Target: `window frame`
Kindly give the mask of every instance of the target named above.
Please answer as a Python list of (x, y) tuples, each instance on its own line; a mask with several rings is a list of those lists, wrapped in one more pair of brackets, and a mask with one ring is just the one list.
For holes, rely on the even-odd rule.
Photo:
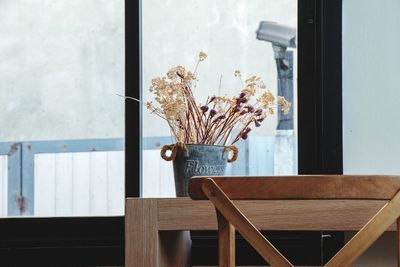
[(342, 129), (342, 0), (299, 0), (298, 12), (298, 35), (303, 36), (304, 40), (299, 39), (298, 51), (298, 174), (343, 174), (343, 152)]
[[(322, 173), (339, 174), (343, 173), (342, 160), (342, 59), (341, 54), (342, 0), (298, 0), (298, 165), (299, 174), (307, 174)], [(112, 217), (0, 218), (0, 262), (23, 266), (28, 265), (54, 266), (54, 262), (63, 265), (124, 265), (124, 216)], [(141, 97), (141, 22), (141, 10), (140, 1), (125, 0), (125, 62), (126, 78), (125, 83), (126, 95), (137, 98)], [(125, 173), (126, 197), (139, 197), (141, 185), (141, 118), (142, 106), (132, 101), (126, 101), (125, 110), (125, 157)]]

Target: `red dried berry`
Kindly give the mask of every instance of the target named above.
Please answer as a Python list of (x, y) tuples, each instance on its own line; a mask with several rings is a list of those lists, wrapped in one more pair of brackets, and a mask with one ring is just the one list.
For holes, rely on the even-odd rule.
[(209, 110), (209, 107), (205, 105), (203, 106), (201, 106), (200, 108), (204, 114), (206, 112)]

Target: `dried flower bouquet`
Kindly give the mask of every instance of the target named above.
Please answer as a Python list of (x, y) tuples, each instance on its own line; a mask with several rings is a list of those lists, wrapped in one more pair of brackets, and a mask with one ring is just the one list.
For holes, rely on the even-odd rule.
[(166, 74), (166, 76), (154, 78), (151, 82), (150, 91), (154, 94), (156, 105), (151, 101), (146, 103), (146, 107), (153, 113), (165, 120), (169, 125), (171, 132), (177, 143), (186, 144), (231, 145), (242, 139), (247, 139), (252, 127), (260, 127), (263, 122), (268, 116), (273, 114), (275, 106), (283, 110), (286, 114), (290, 111), (291, 104), (281, 96), (277, 98), (267, 89), (259, 76), (252, 76), (248, 78), (243, 82), (240, 71), (235, 71), (234, 76), (240, 79), (242, 86), (240, 94), (232, 98), (224, 96), (209, 96), (203, 105), (196, 101), (192, 90), (198, 80), (196, 73), (199, 63), (205, 60), (207, 56), (204, 52), (200, 52), (198, 61), (194, 72), (187, 70), (182, 66), (178, 66), (170, 69)]

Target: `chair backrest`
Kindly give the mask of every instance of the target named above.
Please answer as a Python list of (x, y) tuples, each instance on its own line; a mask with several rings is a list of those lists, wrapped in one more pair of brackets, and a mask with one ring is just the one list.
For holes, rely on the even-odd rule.
[[(256, 200), (295, 199), (363, 199), (389, 200), (348, 243), (327, 263), (324, 267), (350, 266), (370, 245), (378, 239), (393, 222), (397, 220), (398, 238), (398, 252), (400, 241), (400, 176), (377, 176), (323, 175), (306, 175), (303, 176), (240, 177), (195, 177), (190, 180), (189, 187), (189, 194), (191, 198), (196, 200), (209, 199), (214, 205), (217, 211), (219, 250), (218, 254), (219, 260), (219, 266), (235, 266), (234, 232), (236, 228), (243, 236), (271, 266), (288, 267), (294, 267), (257, 229), (236, 206), (232, 200)], [(400, 267), (400, 252), (398, 258), (398, 266)]]
[(400, 176), (379, 176), (343, 175), (302, 175), (298, 176), (294, 176), (236, 177), (194, 177), (190, 180), (189, 187), (189, 194), (192, 199), (199, 200), (204, 200), (209, 198), (203, 193), (201, 185), (205, 178), (212, 178), (215, 182), (230, 199), (235, 200), (297, 199), (371, 199), (390, 200), (400, 190)]
[[(217, 213), (219, 244), (219, 266), (235, 267), (235, 260), (234, 233), (236, 228), (242, 235), (272, 267), (294, 267), (260, 232), (245, 216), (231, 200), (257, 200), (294, 199), (360, 199), (389, 200), (354, 237), (333, 257), (328, 262), (324, 267), (350, 266), (370, 245), (378, 239), (391, 224), (397, 220), (398, 234), (400, 230), (400, 176), (364, 176), (320, 175), (318, 176), (240, 177), (195, 177), (190, 180), (189, 193), (192, 199), (198, 200), (209, 199), (215, 206)], [(398, 252), (400, 241), (400, 235), (398, 235)], [(400, 253), (397, 264), (400, 267)]]

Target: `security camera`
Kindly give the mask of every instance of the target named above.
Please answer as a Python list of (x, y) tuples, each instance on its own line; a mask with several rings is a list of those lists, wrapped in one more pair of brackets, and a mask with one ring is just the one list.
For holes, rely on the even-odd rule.
[(262, 21), (257, 31), (256, 30), (258, 40), (262, 40), (270, 42), (275, 45), (283, 47), (294, 48), (296, 47), (296, 30), (293, 28), (287, 26), (281, 25), (275, 22), (266, 21)]

